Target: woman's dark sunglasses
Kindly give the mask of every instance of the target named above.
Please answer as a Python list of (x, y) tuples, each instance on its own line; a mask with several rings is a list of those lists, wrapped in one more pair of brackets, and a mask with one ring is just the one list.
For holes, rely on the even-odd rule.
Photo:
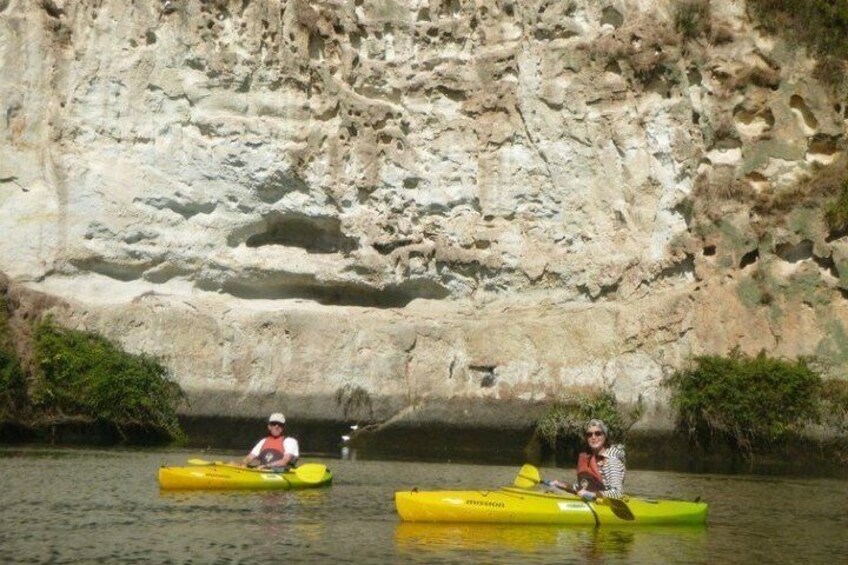
[(270, 421), (269, 426), (282, 427), (283, 425), (283, 424), (276, 422), (271, 422)]
[(585, 434), (587, 438), (590, 437), (601, 437), (605, 435), (604, 432), (600, 431), (589, 431)]

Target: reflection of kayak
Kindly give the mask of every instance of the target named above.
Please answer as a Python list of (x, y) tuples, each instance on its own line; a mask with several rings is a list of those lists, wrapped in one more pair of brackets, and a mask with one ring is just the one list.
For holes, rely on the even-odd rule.
[(395, 542), (398, 547), (417, 552), (423, 548), (435, 550), (451, 549), (478, 550), (498, 548), (521, 551), (535, 551), (545, 547), (558, 546), (560, 538), (564, 538), (566, 547), (573, 545), (575, 535), (585, 535), (586, 530), (570, 528), (565, 529), (556, 525), (531, 525), (517, 526), (509, 524), (485, 524), (398, 522), (395, 531)]
[(543, 524), (428, 523), (421, 522), (397, 522), (395, 529), (395, 548), (419, 562), (422, 556), (431, 553), (423, 560), (433, 563), (442, 562), (449, 552), (484, 552), (486, 558), (477, 560), (487, 562), (612, 563), (662, 563), (661, 553), (672, 548), (676, 563), (700, 563), (709, 549), (706, 545), (707, 526), (703, 525), (680, 525), (626, 526), (606, 525), (602, 527)]
[[(560, 562), (570, 561), (569, 554), (577, 550), (594, 552), (603, 556), (624, 555), (634, 548), (653, 552), (657, 545), (667, 544), (670, 536), (677, 542), (682, 542), (688, 551), (696, 551), (690, 558), (682, 558), (681, 562), (696, 562), (698, 554), (696, 548), (700, 548), (707, 528), (703, 525), (658, 525), (635, 528), (629, 526), (619, 527), (612, 525), (601, 528), (589, 527), (571, 527), (554, 524), (512, 524), (400, 522), (395, 527), (395, 543), (398, 548), (412, 552), (455, 550), (490, 550), (495, 549), (525, 552), (555, 549), (562, 558)], [(586, 557), (581, 552), (573, 557)]]
[(271, 472), (264, 470), (252, 469), (219, 462), (202, 465), (185, 467), (160, 467), (158, 474), (159, 485), (163, 489), (216, 489), (234, 490), (238, 489), (259, 490), (284, 490), (312, 488), (331, 485), (332, 475), (322, 464), (305, 464), (293, 470), (280, 473)]
[(632, 497), (616, 501), (605, 499), (595, 502), (585, 502), (575, 495), (532, 491), (522, 488), (505, 487), (492, 491), (404, 491), (395, 493), (396, 507), (401, 520), (413, 522), (475, 522), (529, 524), (601, 525), (652, 525), (705, 524), (708, 508), (707, 503), (670, 500), (655, 500)]

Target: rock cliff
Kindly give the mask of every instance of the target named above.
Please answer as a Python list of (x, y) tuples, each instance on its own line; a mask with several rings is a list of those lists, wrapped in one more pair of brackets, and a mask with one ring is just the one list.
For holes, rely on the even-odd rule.
[(188, 414), (252, 416), (280, 409), (292, 418), (526, 426), (546, 403), (579, 388), (610, 388), (626, 403), (642, 398), (651, 408), (646, 425), (668, 426), (663, 378), (694, 354), (765, 350), (777, 356), (818, 355), (835, 375), (848, 364), (848, 237), (825, 223), (822, 202), (837, 192), (831, 183), (809, 189), (809, 182), (845, 168), (846, 97), (816, 77), (816, 59), (804, 49), (762, 31), (743, 1), (713, 0), (696, 28), (681, 28), (680, 2), (653, 0), (321, 0), (67, 0), (1, 0), (0, 10), (0, 267), (18, 287), (57, 299), (50, 311), (62, 324), (101, 332), (131, 350), (160, 355), (189, 395)]

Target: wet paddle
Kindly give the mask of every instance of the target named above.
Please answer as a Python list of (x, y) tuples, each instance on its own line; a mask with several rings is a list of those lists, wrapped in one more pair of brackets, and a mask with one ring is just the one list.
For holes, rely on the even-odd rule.
[[(291, 472), (301, 480), (306, 483), (317, 483), (323, 480), (327, 470), (324, 464), (308, 463), (299, 466), (286, 472)], [(199, 459), (189, 459), (187, 464), (197, 466), (203, 466), (222, 465), (240, 467), (242, 465), (219, 461), (215, 462)], [(269, 472), (268, 470), (252, 469), (252, 470)]]
[[(543, 480), (537, 468), (529, 464), (525, 464), (520, 470), (514, 481), (514, 486), (527, 489), (532, 488), (540, 484), (575, 494), (571, 489), (561, 489), (553, 484), (549, 481)], [(619, 499), (607, 498), (603, 498), (596, 501), (596, 504), (604, 504), (609, 505), (615, 516), (623, 520), (632, 521), (635, 517), (626, 502)], [(594, 511), (589, 502), (584, 500), (592, 511)], [(595, 515), (596, 523), (599, 521)]]

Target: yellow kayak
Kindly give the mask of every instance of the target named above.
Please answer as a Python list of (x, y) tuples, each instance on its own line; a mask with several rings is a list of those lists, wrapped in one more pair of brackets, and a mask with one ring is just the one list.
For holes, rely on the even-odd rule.
[(171, 490), (241, 490), (284, 490), (313, 488), (331, 485), (333, 476), (322, 464), (304, 464), (290, 471), (276, 473), (265, 470), (252, 469), (223, 462), (204, 462), (194, 459), (194, 465), (185, 467), (161, 466), (158, 472), (159, 488)]
[(662, 525), (705, 524), (709, 507), (706, 503), (669, 500), (656, 500), (632, 497), (620, 500), (604, 499), (594, 502), (586, 502), (572, 494), (531, 491), (523, 488), (505, 487), (492, 491), (403, 491), (395, 493), (396, 508), (401, 520), (412, 522), (467, 522), (490, 523), (582, 525), (596, 526), (605, 525)]

